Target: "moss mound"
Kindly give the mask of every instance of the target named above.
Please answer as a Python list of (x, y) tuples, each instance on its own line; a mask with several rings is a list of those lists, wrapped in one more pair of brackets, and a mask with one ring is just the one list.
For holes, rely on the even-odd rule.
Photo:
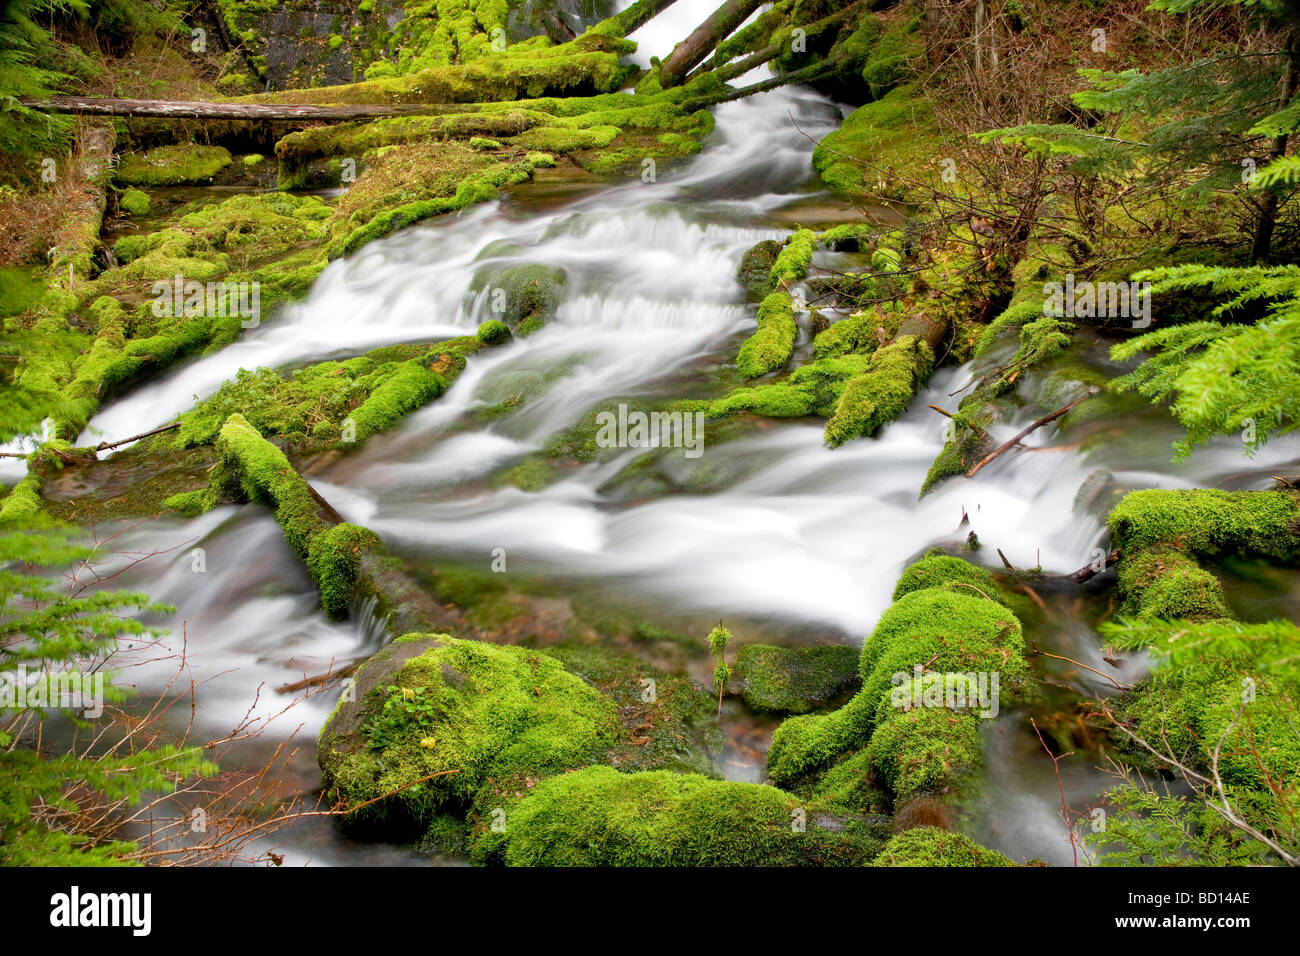
[(575, 773), (562, 775), (540, 784), (506, 816), (504, 831), (485, 835), (477, 853), (513, 866), (725, 866), (862, 865), (880, 846), (876, 839), (825, 829), (808, 817), (797, 798), (769, 786), (709, 779), (698, 775), (658, 771), (624, 774), (607, 767), (592, 767)]
[(139, 186), (155, 186), (208, 183), (234, 160), (228, 150), (219, 146), (206, 146), (192, 143), (158, 147), (141, 153), (132, 153), (121, 156), (115, 177), (122, 183)]
[(1225, 619), (1231, 616), (1224, 602), (1221, 583), (1214, 575), (1200, 567), (1195, 560), (1176, 548), (1165, 546), (1152, 546), (1126, 556), (1119, 566), (1119, 582), (1121, 591), (1127, 597), (1121, 612), (1146, 619), (1179, 619), (1198, 620)]
[(776, 370), (785, 364), (792, 354), (797, 332), (791, 296), (785, 292), (773, 292), (761, 301), (757, 316), (758, 328), (741, 346), (737, 360), (737, 367), (741, 375), (747, 378), (754, 378)]
[(357, 674), (355, 701), (342, 700), (320, 733), (318, 757), (330, 798), (353, 807), (382, 797), (348, 820), (354, 823), (381, 824), (398, 830), (424, 827), (444, 809), (464, 811), (487, 784), (513, 778), (521, 790), (544, 776), (585, 765), (603, 756), (615, 740), (618, 719), (612, 703), (553, 658), (528, 649), (461, 640), (444, 635), (415, 635), (401, 637), (366, 662)]
[(870, 865), (880, 867), (1007, 867), (1018, 865), (1003, 855), (980, 845), (963, 835), (932, 827), (919, 827), (904, 831), (891, 839)]
[(802, 714), (825, 706), (854, 687), (859, 681), (857, 670), (858, 651), (854, 648), (840, 645), (805, 647), (780, 647), (769, 645), (752, 644), (744, 647), (737, 658), (737, 672), (744, 682), (744, 700), (754, 710), (782, 713)]

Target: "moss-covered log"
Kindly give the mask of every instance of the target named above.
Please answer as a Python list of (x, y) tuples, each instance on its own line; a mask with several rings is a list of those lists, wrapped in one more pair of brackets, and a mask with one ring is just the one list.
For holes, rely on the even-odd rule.
[[(864, 686), (846, 705), (829, 713), (791, 717), (776, 730), (768, 756), (768, 773), (780, 786), (809, 788), (815, 798), (842, 807), (847, 803), (863, 812), (871, 794), (845, 795), (863, 771), (876, 789), (891, 795), (896, 808), (921, 797), (951, 794), (980, 762), (979, 719), (995, 717), (1005, 704), (1020, 697), (1028, 676), (1019, 620), (1000, 600), (1004, 593), (989, 573), (952, 558), (933, 554), (910, 568), (899, 581), (898, 595), (864, 645), (858, 663)], [(835, 766), (853, 761), (858, 771), (838, 774)]]
[[(345, 523), (292, 466), (282, 451), (266, 439), (240, 415), (232, 415), (222, 427), (217, 442), (222, 461), (206, 494), (211, 500), (230, 498), (260, 502), (272, 509), (290, 547), (304, 562), (320, 590), (323, 610), (334, 616), (342, 616), (358, 598), (376, 598), (378, 615), (387, 618), (392, 629), (404, 631), (411, 626), (444, 627), (455, 618), (408, 578), (397, 562), (384, 551), (377, 536), (363, 527)], [(172, 503), (177, 506), (190, 505), (190, 501)]]
[(762, 4), (763, 0), (726, 0), (683, 41), (677, 45), (661, 65), (660, 80), (665, 88), (676, 86), (684, 80), (691, 69), (708, 57), (710, 53)]

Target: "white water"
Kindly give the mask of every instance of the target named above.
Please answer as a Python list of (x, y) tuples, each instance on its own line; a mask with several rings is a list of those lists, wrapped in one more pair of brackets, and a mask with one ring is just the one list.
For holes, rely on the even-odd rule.
[[(1067, 573), (1085, 564), (1103, 532), (1096, 516), (1071, 512), (1074, 493), (1089, 471), (1106, 466), (1127, 486), (1246, 485), (1295, 456), (1295, 444), (1275, 444), (1249, 465), (1228, 440), (1176, 468), (1167, 464), (1172, 430), (1161, 411), (1140, 419), (1142, 438), (1087, 455), (1068, 451), (1008, 454), (970, 481), (955, 478), (918, 503), (917, 489), (943, 442), (942, 421), (926, 404), (954, 407), (970, 369), (945, 369), (882, 436), (829, 451), (816, 422), (772, 422), (741, 440), (710, 443), (696, 466), (678, 458), (665, 467), (706, 467), (726, 476), (722, 491), (625, 499), (601, 491), (640, 451), (581, 467), (538, 493), (495, 487), (485, 479), (516, 463), (603, 401), (630, 395), (708, 396), (713, 368), (733, 359), (738, 336), (754, 325), (733, 274), (741, 253), (755, 242), (789, 231), (771, 226), (776, 212), (806, 197), (810, 146), (789, 117), (816, 139), (837, 119), (827, 100), (803, 90), (783, 90), (718, 108), (715, 142), (691, 163), (661, 169), (658, 183), (629, 182), (550, 211), (521, 215), (510, 202), (491, 203), (393, 236), (327, 268), (306, 299), (240, 341), (104, 409), (88, 427), (95, 437), (120, 438), (171, 419), (246, 366), (282, 367), (402, 341), (426, 341), (467, 333), (491, 316), (486, 296), (470, 292), (476, 270), (537, 262), (568, 270), (558, 319), (531, 337), (478, 354), (448, 394), (315, 479), (316, 488), (348, 518), (367, 524), (401, 550), (487, 564), (494, 549), (505, 548), (511, 571), (580, 580), (622, 602), (679, 614), (743, 620), (760, 636), (765, 627), (863, 639), (887, 604), (900, 569), (928, 546), (960, 542), (970, 530), (1017, 565)], [(311, 587), (268, 515), (250, 508), (221, 510), (191, 523), (159, 522), (131, 532), (124, 545), (139, 550), (172, 547), (192, 538), (206, 550), (207, 573), (192, 573), (188, 547), (121, 578), (179, 606), (172, 623), (186, 621), (189, 661), (206, 680), (198, 691), (201, 727), (227, 728), (250, 708), (268, 719), (282, 706), (270, 689), (363, 653), (363, 639), (353, 626), (330, 624), (317, 612)], [(1006, 851), (1068, 863), (1050, 765), (1025, 746), (1024, 727), (1009, 713), (989, 735), (991, 771), (977, 829)], [(490, 404), (494, 386), (519, 375), (556, 377), (518, 410), (484, 424), (473, 412)], [(356, 862), (356, 848), (341, 851), (319, 828), (306, 830), (289, 861)], [(333, 702), (317, 698), (275, 721), (271, 741), (302, 724), (308, 743)], [(141, 690), (159, 691), (175, 669), (166, 659), (133, 672)], [(1071, 657), (1101, 667), (1097, 644), (1086, 634), (1072, 638)], [(1095, 774), (1078, 773), (1071, 797), (1087, 802), (1098, 790)], [(699, 20), (701, 4), (680, 2), (670, 13), (688, 24)], [(996, 432), (1009, 436), (1043, 411), (1028, 409)], [(1026, 443), (1045, 445), (1065, 440), (1048, 428)], [(663, 36), (683, 36), (682, 23), (664, 23)]]

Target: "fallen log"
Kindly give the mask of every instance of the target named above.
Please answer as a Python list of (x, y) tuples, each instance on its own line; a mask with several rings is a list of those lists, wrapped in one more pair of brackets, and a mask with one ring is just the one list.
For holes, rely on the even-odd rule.
[(624, 37), (633, 32), (673, 4), (676, 0), (639, 0), (623, 11), (598, 24), (595, 29), (605, 32), (612, 32)]
[(832, 72), (839, 67), (840, 61), (832, 59), (813, 64), (800, 70), (775, 76), (763, 81), (717, 95), (685, 101), (681, 107), (686, 110), (696, 110), (721, 103), (728, 102), (775, 89), (784, 85), (811, 82)]
[(703, 60), (762, 4), (764, 0), (726, 0), (683, 41), (674, 48), (672, 52), (662, 63), (660, 75), (661, 84), (665, 88), (679, 85), (691, 70)]
[[(773, 43), (743, 58), (724, 63), (716, 52), (712, 61), (700, 64), (686, 77), (688, 81), (709, 70), (716, 70), (720, 79), (727, 82), (774, 58), (783, 52), (790, 41), (789, 36), (781, 43)], [(865, 3), (867, 11), (883, 4), (884, 0), (856, 0), (852, 3), (806, 28), (806, 37), (815, 38), (832, 27), (838, 28), (844, 21), (860, 12)]]
[(321, 106), (301, 104), (263, 104), (224, 102), (149, 100), (59, 95), (41, 99), (22, 99), (23, 106), (43, 112), (88, 115), (172, 119), (337, 122), (377, 117), (431, 114), (464, 108), (463, 104), (426, 103), (414, 104), (367, 104), (332, 106)]

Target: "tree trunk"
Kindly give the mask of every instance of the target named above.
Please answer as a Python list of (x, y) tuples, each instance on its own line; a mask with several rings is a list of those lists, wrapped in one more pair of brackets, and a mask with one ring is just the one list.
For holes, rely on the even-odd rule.
[[(1251, 257), (1257, 264), (1264, 265), (1269, 260), (1279, 201), (1279, 190), (1277, 186), (1268, 188), (1256, 228)], [(1286, 71), (1283, 78), (1278, 110), (1286, 108), (1295, 93), (1300, 66), (1300, 50), (1297, 46), (1300, 38), (1293, 36), (1288, 44), (1288, 53)], [(1284, 134), (1275, 139), (1270, 154), (1270, 162), (1286, 155), (1289, 137)]]
[(695, 66), (704, 60), (721, 41), (725, 39), (762, 4), (764, 0), (726, 0), (681, 43), (677, 45), (661, 66), (660, 80), (663, 87), (667, 88), (678, 85)]
[(622, 12), (604, 21), (614, 26), (618, 34), (625, 37), (653, 18), (673, 4), (676, 0), (638, 0), (634, 4)]

